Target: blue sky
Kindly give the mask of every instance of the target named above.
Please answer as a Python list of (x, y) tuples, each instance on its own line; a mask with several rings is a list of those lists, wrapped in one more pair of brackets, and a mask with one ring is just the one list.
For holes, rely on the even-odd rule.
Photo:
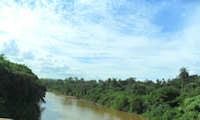
[(200, 74), (200, 51), (199, 47), (200, 43), (200, 2), (197, 0), (119, 0), (64, 0), (29, 0), (28, 2), (24, 0), (0, 0), (0, 53), (6, 54), (7, 58), (12, 61), (25, 64), (29, 67), (41, 78), (57, 78), (76, 77), (88, 79), (105, 79), (112, 77), (124, 79), (131, 77), (135, 77), (139, 80), (152, 79), (152, 80), (173, 78), (177, 76), (181, 66), (188, 67), (190, 74)]

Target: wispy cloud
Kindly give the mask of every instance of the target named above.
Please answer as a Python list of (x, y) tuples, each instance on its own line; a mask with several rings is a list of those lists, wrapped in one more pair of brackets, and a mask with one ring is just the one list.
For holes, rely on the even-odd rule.
[[(63, 78), (72, 76), (83, 77), (87, 79), (105, 79), (109, 77), (123, 78), (134, 77), (145, 79), (146, 78), (168, 78), (175, 77), (180, 67), (185, 66), (190, 68), (193, 74), (200, 72), (198, 66), (199, 54), (199, 50), (198, 46), (200, 37), (198, 32), (200, 28), (200, 24), (198, 20), (200, 19), (199, 5), (194, 2), (187, 3), (180, 1), (167, 1), (151, 2), (143, 0), (139, 1), (117, 0), (103, 0), (99, 1), (91, 0), (77, 0), (73, 1), (51, 0), (31, 0), (28, 2), (22, 0), (12, 1), (4, 0), (0, 2), (0, 52), (6, 54), (12, 61), (24, 63), (33, 69), (34, 72), (40, 77), (44, 77)], [(164, 20), (164, 15), (167, 10), (168, 18), (173, 23), (167, 22), (157, 22)], [(168, 26), (174, 24), (169, 28)], [(177, 25), (180, 21), (181, 24)]]

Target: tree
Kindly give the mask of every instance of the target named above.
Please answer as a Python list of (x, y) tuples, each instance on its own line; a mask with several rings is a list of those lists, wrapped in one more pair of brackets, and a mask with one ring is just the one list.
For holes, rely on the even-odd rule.
[(1, 54), (0, 57), (0, 109), (0, 117), (7, 117), (18, 120), (23, 120), (27, 119), (32, 120), (36, 120), (36, 118), (40, 116), (40, 112), (41, 112), (40, 108), (39, 103), (44, 102), (45, 102), (43, 98), (45, 97), (46, 88), (38, 78), (32, 71), (31, 69), (24, 65), (19, 64), (10, 62), (10, 61), (5, 59), (5, 55)]
[(157, 88), (161, 88), (162, 86), (162, 81), (158, 79), (156, 81), (155, 87)]
[(164, 103), (166, 103), (164, 102), (169, 103), (181, 94), (179, 94), (179, 89), (173, 86), (166, 86), (158, 89), (156, 89), (151, 92), (150, 93), (147, 98), (148, 102), (152, 105), (155, 104), (159, 105), (158, 104)]
[(111, 82), (111, 86), (114, 88), (118, 87), (117, 86), (117, 82), (116, 78), (113, 78)]
[(136, 82), (136, 78), (134, 77), (129, 77), (131, 78), (127, 79), (126, 80), (128, 84), (129, 89), (132, 85), (132, 84)]
[(187, 69), (188, 68), (183, 67), (181, 68), (180, 68), (179, 72), (180, 70), (179, 76), (182, 80), (184, 82), (187, 77), (188, 79), (189, 73)]
[(129, 106), (128, 99), (125, 95), (118, 95), (118, 97), (117, 95), (113, 101), (113, 105), (111, 107), (119, 110), (123, 110), (126, 109), (127, 106)]
[(189, 74), (188, 70), (186, 69), (188, 68), (183, 67), (181, 68), (180, 68), (179, 72), (180, 70), (179, 76), (182, 80), (182, 85), (181, 86), (183, 90), (184, 87), (184, 83), (186, 78), (188, 78)]
[(134, 83), (131, 87), (131, 94), (141, 95), (145, 95), (146, 93), (146, 88), (148, 88), (144, 85), (140, 83)]
[(192, 82), (190, 83), (186, 85), (185, 84), (184, 91), (185, 92), (189, 92), (194, 91), (197, 86), (198, 88), (198, 85), (196, 83)]
[(111, 79), (111, 78), (108, 78), (107, 82), (108, 80), (108, 84), (109, 86), (112, 80)]
[(133, 95), (131, 96), (130, 97), (130, 101), (129, 99), (130, 105), (129, 113), (130, 112), (132, 112), (139, 113), (139, 114), (143, 112), (143, 98), (139, 95)]
[(5, 54), (0, 54), (0, 60), (5, 60), (6, 58)]

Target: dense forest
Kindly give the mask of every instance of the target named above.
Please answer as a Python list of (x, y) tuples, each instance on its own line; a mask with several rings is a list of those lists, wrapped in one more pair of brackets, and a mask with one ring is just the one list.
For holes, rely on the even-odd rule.
[(190, 75), (186, 68), (182, 67), (177, 77), (171, 80), (169, 78), (166, 82), (163, 78), (162, 80), (157, 79), (155, 83), (151, 80), (139, 81), (135, 78), (131, 78), (124, 80), (113, 78), (109, 78), (105, 81), (99, 80), (98, 81), (94, 80), (84, 80), (83, 78), (79, 79), (77, 77), (71, 78), (73, 77), (66, 78), (65, 80), (59, 79), (50, 79), (44, 78), (40, 80), (44, 82), (44, 84), (49, 91), (59, 94), (71, 96), (75, 96), (79, 99), (84, 99), (112, 108), (128, 112), (132, 112), (140, 114), (153, 120), (170, 120), (174, 119), (181, 120), (195, 120), (200, 119), (200, 76), (196, 75)]
[(35, 74), (26, 66), (21, 64), (13, 63), (6, 59), (5, 55), (1, 53), (0, 58), (0, 118), (11, 118), (17, 120), (39, 120), (40, 114), (42, 109), (40, 107), (39, 103), (44, 102), (45, 102), (43, 98), (45, 97), (46, 89), (46, 88), (41, 82)]
[(129, 78), (125, 80), (118, 79), (114, 78), (109, 78), (105, 81), (101, 80), (84, 80), (83, 78), (71, 77), (64, 79), (66, 80), (58, 79), (51, 79), (43, 78), (39, 79), (28, 67), (22, 64), (13, 63), (6, 59), (5, 55), (1, 53), (0, 58), (0, 117), (7, 118), (11, 118), (17, 120), (21, 120), (26, 119), (31, 120), (35, 120), (39, 119), (42, 109), (39, 104), (42, 102), (45, 102), (43, 98), (45, 97), (46, 88), (50, 91), (59, 94), (71, 96), (75, 96), (79, 99), (83, 99), (100, 104), (105, 106), (123, 111), (137, 113), (149, 118), (153, 120), (170, 120), (174, 119), (179, 120), (195, 120), (200, 119), (200, 76), (196, 75), (189, 75), (188, 69), (181, 67), (177, 77), (171, 80), (169, 78), (167, 81), (163, 79), (161, 80), (157, 79), (155, 83), (151, 80), (140, 81), (135, 78)]

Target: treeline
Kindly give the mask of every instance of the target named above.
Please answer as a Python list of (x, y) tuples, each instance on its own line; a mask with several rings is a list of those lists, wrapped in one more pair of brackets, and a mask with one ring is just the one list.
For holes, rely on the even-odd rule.
[(53, 79), (41, 79), (44, 83), (48, 90), (49, 91), (64, 95), (75, 96), (78, 98), (84, 99), (112, 108), (128, 112), (132, 112), (140, 114), (153, 120), (170, 120), (174, 119), (187, 120), (195, 120), (200, 119), (200, 77), (197, 75), (193, 75), (189, 76), (187, 69), (183, 67), (180, 71), (179, 77), (175, 78), (171, 80), (170, 79), (166, 81), (164, 79), (158, 80), (154, 83), (153, 81), (149, 80), (142, 81), (138, 81), (134, 78), (130, 78), (125, 80), (118, 80), (115, 78), (109, 78), (105, 81), (99, 80), (98, 81), (94, 80), (89, 80), (85, 81), (83, 78), (79, 79), (76, 76), (75, 78), (69, 77), (64, 80), (58, 79), (57, 80)]
[(0, 58), (0, 118), (11, 118), (17, 120), (39, 120), (41, 109), (39, 105), (40, 102), (45, 102), (43, 98), (45, 97), (46, 90), (45, 86), (41, 84), (41, 82), (35, 74), (26, 66), (21, 64), (13, 63), (6, 59), (5, 55), (1, 53)]

